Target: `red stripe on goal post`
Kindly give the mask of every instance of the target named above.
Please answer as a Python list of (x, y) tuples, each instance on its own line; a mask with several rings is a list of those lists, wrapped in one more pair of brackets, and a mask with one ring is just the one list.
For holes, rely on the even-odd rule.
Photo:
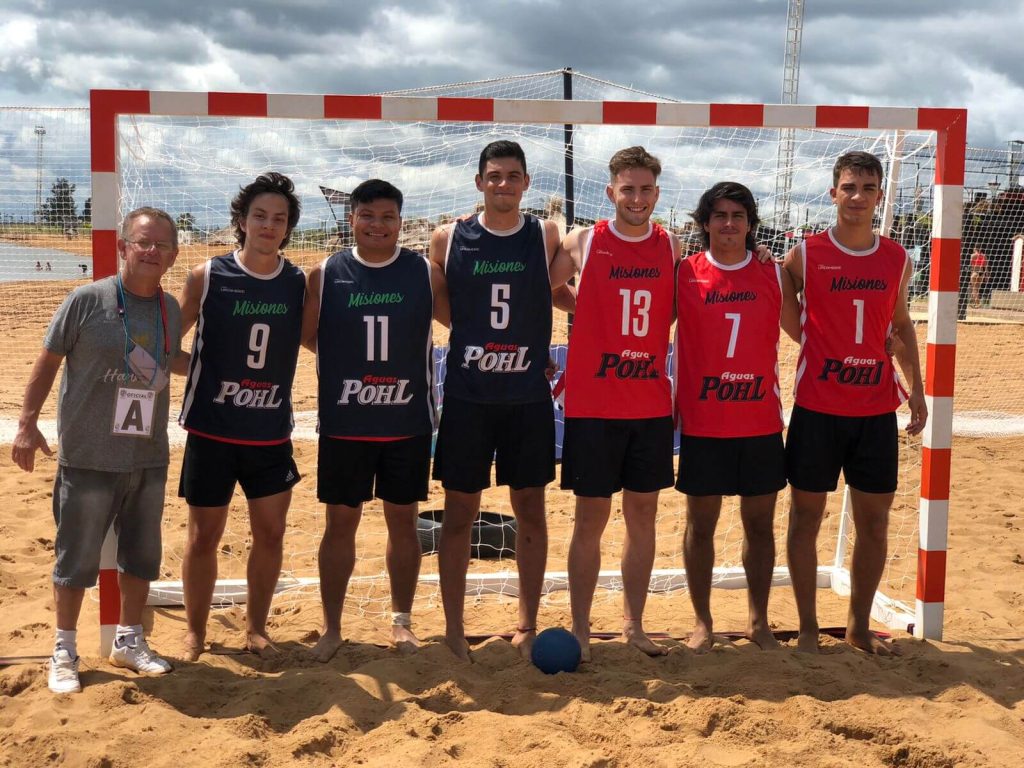
[(929, 280), (931, 290), (940, 291), (955, 292), (959, 290), (961, 253), (961, 239), (932, 238), (931, 268)]
[(921, 496), (926, 499), (933, 500), (948, 500), (950, 487), (951, 448), (931, 448), (922, 446), (922, 475)]
[(244, 93), (210, 92), (208, 96), (208, 115), (213, 116), (252, 117), (266, 117), (268, 112), (267, 101), (267, 93)]
[(918, 553), (916, 599), (926, 603), (944, 603), (944, 588), (946, 571), (947, 553), (944, 549), (931, 551), (919, 548)]
[(955, 376), (956, 344), (928, 344), (925, 378), (925, 388), (926, 394), (936, 397), (952, 397), (954, 392)]
[(473, 122), (494, 122), (494, 100), (489, 98), (438, 97), (436, 102), (437, 120)]
[(919, 128), (925, 130), (935, 130), (937, 134), (935, 183), (939, 185), (960, 185), (964, 184), (965, 168), (967, 117), (967, 109), (933, 108), (919, 108), (918, 113)]
[(92, 237), (93, 275), (94, 281), (114, 275), (117, 270), (117, 255), (116, 244), (118, 234), (116, 230), (93, 230)]
[(763, 127), (764, 121), (764, 104), (735, 104), (713, 103), (709, 105), (709, 125), (713, 127)]
[(848, 129), (869, 127), (870, 108), (858, 106), (832, 106), (825, 105), (816, 107), (816, 128), (843, 128)]
[(150, 110), (150, 91), (134, 90), (91, 90), (90, 94), (91, 152), (91, 172), (116, 172), (117, 146), (116, 118), (120, 114), (148, 114)]
[(637, 102), (603, 101), (602, 106), (602, 124), (654, 125), (657, 123), (657, 104), (650, 102)]
[(120, 600), (103, 599), (103, 596), (113, 594), (119, 597), (118, 572), (116, 567), (112, 568), (101, 568), (98, 577), (98, 584), (100, 596), (99, 607), (99, 616), (101, 626), (117, 625), (120, 618)]
[(382, 113), (382, 98), (378, 96), (362, 96), (328, 95), (324, 97), (324, 118), (380, 120)]

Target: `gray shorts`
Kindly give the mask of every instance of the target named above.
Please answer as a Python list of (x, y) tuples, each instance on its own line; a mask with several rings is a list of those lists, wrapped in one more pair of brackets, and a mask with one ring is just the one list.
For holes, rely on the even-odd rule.
[(127, 472), (111, 472), (59, 466), (56, 474), (53, 497), (53, 509), (57, 532), (54, 547), (56, 558), (52, 581), (59, 586), (88, 589), (96, 584), (99, 570), (101, 549), (105, 535), (112, 523), (118, 536), (117, 570), (148, 582), (158, 578), (162, 552), (161, 524), (168, 467), (144, 469)]

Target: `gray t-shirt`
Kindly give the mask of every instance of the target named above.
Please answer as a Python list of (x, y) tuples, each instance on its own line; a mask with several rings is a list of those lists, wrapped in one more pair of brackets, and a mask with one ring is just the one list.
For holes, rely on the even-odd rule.
[[(44, 341), (46, 350), (65, 357), (58, 399), (58, 460), (61, 465), (85, 469), (118, 472), (165, 466), (169, 463), (167, 432), (170, 387), (165, 386), (152, 397), (145, 393), (153, 388), (132, 370), (126, 358), (126, 346), (139, 345), (168, 376), (171, 361), (180, 349), (181, 318), (179, 305), (172, 295), (164, 293), (170, 354), (164, 352), (165, 339), (158, 296), (142, 298), (125, 291), (125, 312), (123, 320), (118, 309), (116, 276), (74, 289), (53, 317)], [(133, 408), (132, 398), (152, 400), (151, 430), (148, 437), (132, 434), (123, 425), (141, 423), (142, 417)], [(127, 344), (126, 324), (132, 343)]]

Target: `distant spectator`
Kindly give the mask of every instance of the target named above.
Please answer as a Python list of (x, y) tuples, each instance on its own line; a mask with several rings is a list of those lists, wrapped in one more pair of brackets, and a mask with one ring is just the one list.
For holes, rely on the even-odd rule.
[(970, 258), (970, 285), (971, 307), (980, 307), (982, 303), (982, 297), (988, 282), (988, 269), (987, 258), (980, 248), (976, 246), (973, 251)]

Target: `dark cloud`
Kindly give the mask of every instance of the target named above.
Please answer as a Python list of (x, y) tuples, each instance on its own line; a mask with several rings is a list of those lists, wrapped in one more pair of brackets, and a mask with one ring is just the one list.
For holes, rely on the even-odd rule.
[[(126, 5), (120, 0), (7, 0), (4, 19), (39, 20), (35, 39), (7, 55), (0, 51), (0, 99), (26, 94), (35, 103), (84, 103), (84, 92), (95, 85), (190, 90), (215, 89), (311, 93), (371, 93), (552, 70), (567, 66), (595, 77), (682, 101), (780, 101), (787, 5), (779, 0), (764, 0), (728, 5), (716, 0), (679, 0), (625, 5), (619, 0), (595, 0), (585, 4), (557, 1), (393, 0), (371, 5), (320, 0), (230, 2), (145, 0)], [(1018, 41), (1023, 18), (1020, 2), (993, 0), (966, 5), (936, 0), (861, 0), (855, 5), (832, 3), (806, 4), (799, 100), (806, 102), (969, 106), (973, 142), (1000, 142), (1001, 123), (1021, 124), (1019, 100), (1024, 86), (1024, 49)]]

